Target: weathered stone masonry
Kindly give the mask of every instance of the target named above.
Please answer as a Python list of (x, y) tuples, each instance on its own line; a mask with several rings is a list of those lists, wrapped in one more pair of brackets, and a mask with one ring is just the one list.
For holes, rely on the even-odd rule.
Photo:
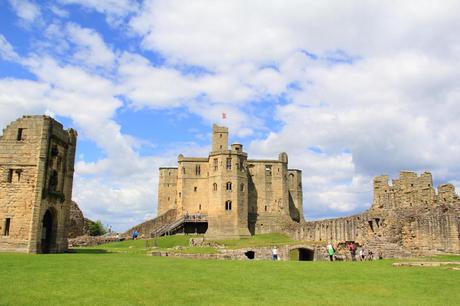
[(379, 176), (374, 179), (374, 198), (372, 207), (367, 211), (361, 214), (344, 218), (307, 222), (297, 229), (285, 229), (297, 238), (312, 241), (332, 242), (338, 244), (353, 241), (372, 251), (376, 254), (380, 253), (385, 257), (401, 257), (427, 255), (439, 253), (460, 253), (460, 200), (452, 184), (439, 185), (437, 193), (433, 187), (431, 173), (426, 172), (419, 176), (413, 172), (402, 171), (399, 179), (393, 180), (391, 186), (388, 182), (388, 176)]
[(69, 212), (71, 201), (77, 133), (72, 129), (64, 130), (62, 125), (50, 117), (44, 116), (24, 116), (7, 126), (0, 137), (0, 251), (13, 251), (35, 253), (62, 252), (67, 250), (67, 227), (69, 220)]

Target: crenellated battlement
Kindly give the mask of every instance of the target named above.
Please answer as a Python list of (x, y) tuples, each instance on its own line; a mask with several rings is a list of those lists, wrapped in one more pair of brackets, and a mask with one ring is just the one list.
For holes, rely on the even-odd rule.
[(387, 175), (378, 176), (374, 178), (374, 196), (372, 209), (390, 209), (394, 208), (435, 206), (439, 203), (452, 202), (459, 198), (455, 192), (455, 187), (451, 184), (446, 184), (439, 186), (437, 193), (433, 185), (433, 181), (431, 173), (425, 172), (420, 175), (414, 172), (402, 171), (399, 178), (393, 180), (389, 185), (389, 180)]

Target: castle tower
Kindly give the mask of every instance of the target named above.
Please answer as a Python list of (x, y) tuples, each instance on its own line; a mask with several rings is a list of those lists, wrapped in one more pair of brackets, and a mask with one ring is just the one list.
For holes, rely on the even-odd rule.
[(237, 238), (250, 236), (248, 225), (248, 182), (246, 166), (247, 158), (247, 154), (243, 152), (243, 146), (240, 144), (233, 144), (230, 151), (228, 148), (228, 128), (213, 125), (212, 147), (212, 151), (209, 156), (208, 169), (209, 169), (208, 184), (208, 228), (206, 236), (212, 238)]
[(65, 131), (62, 125), (50, 117), (44, 116), (26, 116), (13, 122), (3, 130), (3, 134), (0, 139), (0, 251), (13, 251), (33, 253), (63, 252), (67, 250), (67, 228), (71, 202), (77, 132), (71, 129)]

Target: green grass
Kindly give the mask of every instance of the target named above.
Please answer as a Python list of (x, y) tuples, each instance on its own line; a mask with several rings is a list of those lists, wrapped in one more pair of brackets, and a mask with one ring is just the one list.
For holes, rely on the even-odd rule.
[[(145, 256), (135, 252), (120, 253), (120, 249), (143, 248), (139, 241), (132, 241), (95, 248), (80, 249), (80, 253), (47, 255), (0, 254), (0, 305), (313, 305), (458, 305), (460, 294), (458, 287), (460, 280), (460, 272), (443, 268), (392, 267), (389, 260), (369, 262), (299, 262), (246, 261), (196, 260)], [(115, 249), (118, 253), (111, 253)]]
[(270, 234), (263, 234), (252, 236), (251, 237), (237, 240), (217, 240), (216, 242), (230, 249), (234, 249), (250, 247), (269, 246), (277, 246), (295, 243), (299, 243), (299, 241), (293, 240), (284, 234), (278, 233), (274, 233)]

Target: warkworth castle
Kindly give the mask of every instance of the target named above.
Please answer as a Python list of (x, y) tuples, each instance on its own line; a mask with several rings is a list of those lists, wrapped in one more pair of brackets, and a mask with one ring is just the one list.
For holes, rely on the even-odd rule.
[[(185, 157), (179, 154), (177, 167), (159, 169), (158, 216), (133, 227), (120, 239), (124, 239), (135, 231), (147, 238), (179, 233), (196, 233), (205, 234), (205, 239), (241, 238), (260, 233), (281, 232), (300, 242), (308, 260), (323, 260), (325, 244), (330, 241), (340, 247), (349, 242), (353, 242), (387, 258), (397, 258), (449, 253), (460, 254), (460, 197), (456, 194), (454, 185), (447, 183), (435, 187), (430, 173), (401, 172), (399, 178), (390, 181), (388, 176), (375, 176), (374, 181), (374, 199), (369, 209), (359, 214), (346, 217), (305, 222), (303, 214), (301, 171), (288, 168), (288, 155), (281, 152), (276, 160), (250, 160), (240, 144), (228, 145), (228, 128), (214, 125), (212, 133), (212, 147), (208, 157)], [(77, 131), (65, 128), (57, 121), (47, 116), (24, 116), (6, 126), (0, 138), (0, 251), (37, 253), (64, 252), (68, 250), (68, 237), (72, 237), (72, 224), (83, 224), (83, 214), (79, 223), (72, 219), (72, 211), (77, 207), (72, 201), (73, 178)]]
[[(301, 171), (288, 168), (288, 157), (286, 153), (280, 153), (278, 159), (264, 160), (257, 160), (249, 159), (241, 144), (235, 143), (228, 147), (228, 128), (214, 125), (212, 131), (212, 147), (208, 157), (185, 157), (181, 154), (178, 158), (178, 167), (170, 168), (160, 168), (160, 173), (158, 199), (158, 216), (173, 211), (178, 217), (191, 216), (203, 216), (207, 222), (206, 236), (211, 238), (235, 238), (253, 235), (257, 233), (276, 232), (281, 230), (280, 225), (293, 222), (303, 222)], [(196, 231), (206, 231), (197, 224)]]

